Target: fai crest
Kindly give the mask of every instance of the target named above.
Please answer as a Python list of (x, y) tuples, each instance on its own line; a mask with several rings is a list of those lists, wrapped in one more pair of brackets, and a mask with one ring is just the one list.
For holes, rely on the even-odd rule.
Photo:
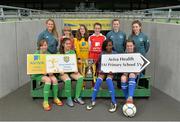
[(139, 39), (142, 43), (143, 39), (143, 38), (139, 38)]
[(66, 63), (69, 62), (69, 56), (64, 56), (64, 60)]

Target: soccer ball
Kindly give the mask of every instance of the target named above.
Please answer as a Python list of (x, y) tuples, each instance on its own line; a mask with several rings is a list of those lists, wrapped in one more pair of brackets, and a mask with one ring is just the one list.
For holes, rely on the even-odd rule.
[(123, 110), (123, 114), (128, 117), (131, 117), (135, 116), (136, 112), (136, 106), (134, 104), (130, 103), (126, 103), (125, 105), (124, 103), (122, 110)]

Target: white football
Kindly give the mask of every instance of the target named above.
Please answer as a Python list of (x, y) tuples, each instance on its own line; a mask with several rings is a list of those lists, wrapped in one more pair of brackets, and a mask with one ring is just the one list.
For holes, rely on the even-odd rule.
[(130, 103), (126, 103), (125, 105), (124, 103), (122, 110), (123, 110), (123, 114), (128, 117), (131, 117), (135, 116), (136, 112), (136, 106), (134, 104)]

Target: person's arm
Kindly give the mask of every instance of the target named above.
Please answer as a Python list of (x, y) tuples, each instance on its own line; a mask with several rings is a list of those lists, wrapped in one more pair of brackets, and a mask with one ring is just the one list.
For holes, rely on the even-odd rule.
[(78, 53), (77, 49), (76, 40), (74, 42), (75, 50), (72, 51), (74, 51), (74, 55), (75, 53), (77, 58), (77, 63), (82, 63), (80, 58), (78, 57)]
[(106, 35), (106, 39), (110, 39), (110, 33), (109, 31)]
[(44, 39), (44, 32), (41, 32), (38, 37), (37, 42), (37, 46), (39, 42), (39, 41), (43, 39)]
[(96, 72), (101, 73), (102, 73), (101, 68), (101, 60), (103, 53), (101, 53), (96, 63), (97, 63), (97, 65)]
[(74, 38), (74, 42), (75, 52), (77, 56), (77, 59), (80, 60), (79, 53), (80, 53), (79, 50), (79, 46), (77, 38)]
[(104, 37), (104, 41), (107, 39), (105, 35)]
[(144, 44), (146, 53), (148, 52), (150, 45), (149, 40), (147, 36), (145, 36)]
[(132, 35), (129, 35), (127, 40), (132, 40)]
[(124, 32), (124, 34), (123, 47), (125, 49), (123, 49), (125, 53), (126, 46), (125, 43), (126, 45), (126, 34)]
[(88, 40), (89, 50), (90, 52), (91, 42), (90, 37), (92, 36), (89, 36)]
[(74, 46), (76, 52), (77, 46), (77, 40), (78, 39), (74, 38)]
[(56, 45), (57, 49), (60, 43), (58, 39), (57, 38)]

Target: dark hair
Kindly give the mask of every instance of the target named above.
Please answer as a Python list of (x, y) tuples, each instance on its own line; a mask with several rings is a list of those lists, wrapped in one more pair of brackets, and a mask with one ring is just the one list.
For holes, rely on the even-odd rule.
[(101, 29), (102, 27), (103, 26), (99, 23), (98, 22), (94, 23), (93, 27), (95, 28), (96, 25), (100, 26)]
[[(137, 24), (141, 27), (142, 27), (142, 23), (138, 20), (134, 20), (132, 23), (132, 27), (134, 24)], [(132, 35), (134, 35), (133, 29), (132, 31)], [(141, 28), (140, 30), (141, 33)]]
[(136, 49), (134, 40), (126, 40), (125, 45), (125, 49), (126, 51), (126, 47), (127, 43), (133, 43), (134, 47), (134, 52), (136, 52)]
[(64, 46), (66, 41), (68, 40), (72, 41), (71, 40), (70, 38), (63, 38), (61, 42), (59, 50), (60, 54), (64, 54), (65, 53), (64, 50)]
[(48, 44), (47, 40), (43, 39), (39, 41), (38, 40), (37, 47), (38, 45), (37, 50), (40, 50), (40, 47), (43, 46), (44, 43), (46, 42)]
[[(83, 24), (80, 24), (80, 27), (84, 27), (85, 31), (84, 37), (86, 42), (87, 40), (88, 42), (88, 39), (89, 35), (87, 27)], [(80, 32), (80, 28), (79, 28), (76, 33), (76, 38), (79, 40), (81, 40), (82, 36)]]
[(106, 46), (107, 46), (109, 42), (111, 42), (113, 46), (113, 41), (109, 39), (107, 39), (103, 42), (102, 47), (102, 51), (106, 51)]
[(112, 25), (114, 21), (118, 21), (120, 25), (120, 20), (116, 18), (112, 20)]

